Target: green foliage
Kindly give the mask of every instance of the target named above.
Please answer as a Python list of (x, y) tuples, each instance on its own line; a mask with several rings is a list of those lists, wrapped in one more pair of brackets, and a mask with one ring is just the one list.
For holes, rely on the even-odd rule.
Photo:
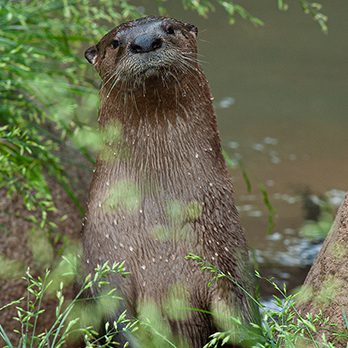
[[(328, 33), (328, 27), (327, 25), (328, 17), (321, 12), (322, 8), (321, 4), (317, 2), (306, 0), (299, 0), (299, 2), (305, 13), (310, 15), (316, 23), (318, 23), (321, 29), (324, 33)], [(287, 1), (283, 0), (278, 0), (278, 7), (280, 10), (285, 11), (288, 9), (288, 5)]]
[(68, 179), (65, 174), (57, 153), (62, 143), (66, 142), (80, 124), (79, 118), (85, 116), (77, 114), (79, 102), (84, 95), (94, 94), (94, 87), (86, 75), (86, 65), (80, 54), (81, 47), (85, 41), (93, 42), (108, 30), (100, 22), (117, 23), (127, 17), (139, 15), (134, 6), (129, 5), (126, 1), (121, 1), (116, 7), (114, 1), (102, 0), (94, 5), (88, 1), (60, 1), (46, 0), (24, 2), (2, 1), (0, 12), (0, 89), (1, 93), (0, 116), (0, 186), (6, 188), (9, 194), (17, 193), (23, 197), (26, 207), (30, 210), (39, 210), (42, 215), (42, 223), (46, 220), (47, 212), (54, 210), (54, 204), (48, 187), (47, 176), (53, 177), (68, 190)]
[(328, 234), (332, 225), (333, 221), (333, 218), (332, 213), (325, 212), (327, 213), (322, 213), (319, 219), (319, 221), (307, 221), (301, 228), (299, 232), (300, 236), (304, 237), (308, 239), (316, 241), (317, 240), (324, 240)]
[[(58, 275), (60, 279), (59, 284), (55, 282), (50, 271), (46, 271), (45, 276), (34, 278), (28, 270), (24, 278), (27, 283), (27, 296), (11, 303), (4, 307), (0, 308), (0, 312), (9, 306), (15, 305), (17, 310), (17, 315), (14, 319), (19, 323), (19, 329), (14, 331), (18, 337), (18, 343), (13, 344), (8, 337), (2, 326), (0, 324), (0, 337), (5, 343), (5, 348), (24, 347), (50, 347), (55, 348), (62, 347), (77, 332), (83, 336), (87, 346), (92, 347), (96, 347), (100, 338), (96, 338), (98, 334), (92, 326), (84, 326), (79, 325), (83, 313), (79, 312), (80, 317), (73, 315), (78, 305), (82, 300), (82, 296), (84, 292), (94, 287), (101, 289), (109, 285), (107, 278), (111, 273), (116, 273), (124, 277), (128, 275), (124, 267), (124, 263), (115, 263), (111, 265), (107, 263), (97, 267), (93, 276), (89, 274), (83, 281), (81, 287), (76, 295), (71, 301), (67, 301), (64, 296), (64, 282), (72, 275), (76, 276), (76, 263), (75, 256), (70, 255), (63, 258), (65, 272)], [(52, 318), (52, 322), (51, 326), (44, 329), (44, 331), (38, 332), (38, 325), (46, 310), (42, 305), (44, 298), (46, 298), (54, 291), (56, 296), (55, 318)], [(109, 347), (113, 339), (114, 335), (118, 330), (118, 326), (122, 321), (125, 330), (132, 331), (133, 324), (125, 317), (125, 313), (122, 313), (112, 326), (107, 324), (104, 337), (106, 344), (101, 347)], [(107, 298), (117, 303), (118, 298), (115, 294), (115, 290), (109, 290), (101, 296), (95, 298), (96, 301)], [(56, 289), (54, 284), (58, 285)]]
[[(301, 299), (302, 293), (300, 291), (290, 294), (287, 291), (285, 284), (281, 288), (274, 280), (263, 278), (259, 272), (255, 271), (257, 278), (270, 284), (276, 291), (278, 295), (273, 295), (273, 304), (277, 309), (267, 308), (257, 299), (243, 289), (246, 293), (258, 306), (262, 314), (261, 323), (250, 323), (250, 329), (245, 333), (245, 323), (242, 323), (239, 318), (234, 317), (230, 317), (232, 329), (221, 332), (217, 332), (212, 335), (210, 342), (205, 345), (204, 348), (218, 348), (220, 344), (230, 342), (230, 337), (236, 337), (236, 333), (249, 338), (253, 343), (247, 346), (254, 348), (278, 348), (282, 347), (295, 348), (309, 346), (311, 347), (332, 348), (336, 347), (333, 343), (328, 341), (324, 333), (322, 336), (320, 342), (314, 338), (319, 329), (329, 333), (333, 333), (336, 338), (345, 342), (348, 340), (348, 333), (337, 328), (336, 325), (330, 323), (330, 319), (324, 317), (321, 312), (315, 315), (309, 313), (302, 315), (297, 309), (297, 302)], [(209, 272), (212, 278), (208, 285), (211, 286), (221, 279), (226, 279), (239, 287), (234, 278), (218, 269), (216, 266), (196, 255), (190, 254), (186, 258), (195, 262), (202, 272)], [(342, 311), (342, 317), (346, 321), (346, 314)]]
[[(109, 285), (108, 278), (111, 274), (118, 274), (124, 277), (128, 276), (124, 263), (104, 264), (96, 268), (94, 274), (84, 278), (80, 289), (72, 300), (66, 300), (64, 296), (64, 288), (76, 274), (77, 259), (73, 254), (67, 254), (54, 272), (47, 271), (43, 277), (34, 278), (28, 270), (24, 278), (27, 283), (27, 296), (0, 308), (0, 313), (9, 306), (17, 306), (17, 315), (15, 319), (19, 323), (19, 328), (16, 332), (19, 340), (17, 344), (12, 343), (0, 324), (0, 337), (5, 343), (5, 348), (24, 347), (46, 347), (57, 348), (62, 346), (78, 336), (82, 336), (87, 347), (116, 347), (115, 334), (122, 331), (126, 334), (129, 340), (136, 340), (143, 348), (162, 347), (179, 347), (171, 333), (167, 324), (163, 319), (160, 309), (152, 302), (143, 303), (139, 308), (140, 314), (138, 319), (129, 319), (124, 311), (111, 323), (106, 323), (103, 329), (104, 334), (100, 336), (97, 322), (110, 310), (110, 304), (117, 305), (120, 299)], [(260, 274), (256, 272), (258, 278), (271, 284), (279, 295), (274, 295), (273, 304), (277, 309), (271, 309), (266, 307), (257, 299), (248, 294), (257, 305), (262, 314), (261, 323), (250, 323), (246, 325), (239, 318), (232, 316), (228, 317), (228, 326), (222, 331), (214, 333), (204, 348), (218, 348), (221, 344), (241, 342), (251, 348), (278, 348), (282, 347), (295, 348), (308, 346), (312, 347), (335, 348), (334, 344), (329, 342), (323, 333), (320, 342), (313, 338), (320, 329), (332, 333), (338, 340), (347, 341), (348, 337), (347, 332), (341, 331), (319, 312), (315, 315), (309, 314), (303, 315), (298, 312), (296, 304), (300, 298), (301, 292), (289, 294), (285, 286), (280, 287), (275, 281), (263, 278)], [(194, 261), (202, 272), (209, 272), (213, 280), (207, 285), (212, 286), (217, 282), (223, 280), (231, 281), (234, 285), (239, 286), (231, 275), (224, 273), (215, 266), (196, 255), (190, 254), (187, 259)], [(199, 311), (216, 316), (223, 313), (211, 313), (194, 308), (188, 308), (185, 304), (185, 300), (177, 301), (181, 291), (179, 287), (173, 288), (169, 298), (172, 306), (170, 310), (176, 316), (189, 315), (189, 311)], [(52, 295), (56, 293), (56, 301), (55, 316), (50, 327), (46, 327), (44, 331), (38, 331), (40, 320), (45, 314), (46, 309), (42, 304), (44, 299)], [(93, 309), (93, 319), (98, 319), (93, 323), (88, 317), (88, 310), (86, 304), (87, 298), (82, 298), (83, 293), (92, 288), (97, 288), (100, 295), (94, 298), (96, 305)], [(347, 324), (347, 317), (342, 310), (342, 316)]]
[[(242, 5), (240, 1), (232, 0), (181, 0), (185, 9), (196, 11), (199, 15), (207, 18), (210, 13), (215, 11), (217, 7), (223, 8), (227, 15), (230, 24), (235, 24), (237, 17), (248, 21), (256, 26), (261, 26), (264, 24), (263, 20), (248, 11), (246, 7)], [(302, 8), (305, 13), (310, 15), (316, 23), (318, 23), (323, 32), (327, 33), (328, 29), (327, 23), (328, 19), (327, 16), (322, 13), (322, 5), (316, 1), (304, 0), (297, 0), (298, 3)], [(165, 5), (168, 0), (156, 0), (159, 12), (162, 15), (169, 15)], [(289, 6), (287, 0), (276, 0), (277, 5), (279, 10), (284, 11), (288, 10)]]
[(188, 9), (194, 10), (200, 15), (205, 17), (211, 12), (215, 10), (214, 2), (225, 10), (228, 15), (230, 24), (235, 24), (235, 18), (238, 16), (245, 20), (249, 21), (253, 24), (257, 26), (263, 25), (263, 21), (253, 15), (242, 6), (235, 1), (231, 1), (218, 0), (212, 1), (208, 0), (198, 1), (187, 0), (183, 0), (184, 7)]
[(274, 228), (274, 220), (275, 212), (274, 208), (271, 203), (268, 192), (265, 186), (261, 184), (260, 188), (260, 192), (261, 192), (264, 204), (268, 211), (268, 233), (272, 233)]
[[(188, 9), (195, 10), (200, 16), (207, 17), (209, 13), (215, 11), (216, 5), (222, 7), (226, 12), (228, 16), (230, 24), (234, 24), (237, 16), (250, 22), (256, 26), (260, 26), (265, 23), (259, 18), (250, 13), (246, 8), (237, 1), (231, 0), (200, 0), (202, 1), (194, 0), (182, 0), (185, 8)], [(306, 0), (298, 0), (299, 5), (300, 5), (305, 13), (311, 15), (314, 21), (318, 23), (321, 29), (325, 34), (328, 30), (327, 23), (328, 18), (321, 12), (322, 8), (321, 4), (317, 2)], [(287, 1), (283, 0), (277, 0), (277, 5), (280, 10), (285, 11), (289, 8)]]
[(324, 196), (320, 197), (315, 195), (310, 195), (307, 199), (312, 200), (311, 204), (316, 204), (314, 205), (318, 207), (319, 213), (316, 219), (307, 219), (304, 224), (299, 231), (300, 236), (308, 239), (314, 241), (320, 241), (325, 239), (329, 232), (334, 221), (335, 210), (328, 198)]

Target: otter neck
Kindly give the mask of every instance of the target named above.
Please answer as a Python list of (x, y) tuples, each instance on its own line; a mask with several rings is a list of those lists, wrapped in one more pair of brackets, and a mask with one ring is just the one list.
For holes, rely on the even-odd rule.
[(116, 155), (114, 160), (103, 164), (106, 173), (112, 173), (118, 177), (123, 176), (134, 179), (138, 182), (143, 178), (160, 182), (162, 187), (170, 185), (173, 190), (178, 190), (177, 185), (183, 185), (186, 179), (193, 177), (199, 178), (214, 176), (208, 171), (224, 166), (212, 103), (212, 99), (208, 84), (203, 73), (199, 71), (196, 77), (185, 78), (179, 82), (175, 80), (170, 84), (165, 85), (158, 81), (151, 81), (142, 89), (130, 92), (124, 91), (116, 91), (112, 94), (101, 94), (102, 100), (99, 121), (102, 128), (115, 121), (120, 123), (122, 131), (122, 140), (114, 145), (117, 147), (124, 146), (126, 155), (121, 159)]
[(151, 123), (155, 126), (165, 126), (171, 122), (176, 122), (176, 119), (181, 117), (187, 112), (191, 113), (203, 111), (207, 101), (211, 105), (211, 96), (206, 79), (200, 69), (197, 69), (197, 73), (194, 77), (190, 74), (176, 77), (167, 76), (162, 79), (156, 76), (151, 77), (137, 84), (135, 88), (131, 85), (127, 89), (128, 83), (121, 83), (117, 86), (106, 86), (101, 91), (101, 108), (99, 118), (99, 122), (102, 127), (113, 121), (118, 121), (125, 127), (137, 127), (141, 123)]

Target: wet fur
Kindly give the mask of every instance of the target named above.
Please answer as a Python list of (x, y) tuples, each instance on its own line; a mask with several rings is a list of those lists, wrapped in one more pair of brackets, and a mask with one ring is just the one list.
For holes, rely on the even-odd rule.
[[(99, 156), (90, 190), (87, 216), (82, 235), (86, 270), (91, 273), (95, 266), (105, 261), (125, 261), (131, 276), (124, 278), (113, 276), (110, 280), (121, 292), (130, 315), (137, 316), (140, 304), (152, 299), (163, 309), (169, 289), (180, 283), (191, 307), (209, 311), (218, 309), (225, 304), (247, 321), (253, 318), (252, 307), (245, 293), (230, 282), (220, 281), (210, 289), (207, 284), (212, 275), (200, 271), (192, 261), (185, 260), (186, 254), (193, 253), (203, 257), (225, 272), (229, 272), (239, 284), (252, 293), (250, 275), (247, 265), (248, 255), (245, 239), (234, 202), (232, 182), (222, 155), (210, 90), (206, 79), (197, 61), (196, 37), (188, 28), (186, 24), (172, 19), (151, 17), (133, 22), (114, 29), (103, 38), (98, 45), (98, 55), (95, 66), (103, 80), (99, 118), (101, 130), (117, 122), (121, 126), (122, 136), (106, 144), (103, 153)], [(158, 67), (147, 75), (137, 63), (137, 57), (128, 55), (125, 48), (110, 52), (109, 44), (118, 32), (132, 29), (152, 21), (169, 22), (177, 27), (177, 38), (170, 37), (162, 53), (158, 53), (156, 60)], [(174, 333), (179, 337), (185, 337), (191, 347), (202, 347), (217, 328), (212, 316), (193, 311), (187, 320), (177, 321), (168, 321)], [(105, 203), (110, 187), (125, 179), (135, 185), (140, 195), (139, 204), (135, 210), (128, 211), (121, 207), (110, 209)], [(195, 218), (184, 216), (179, 220), (171, 217), (167, 207), (173, 202), (189, 203), (196, 202), (201, 206), (201, 214)], [(154, 236), (153, 231), (156, 226), (163, 226), (170, 231), (169, 238), (163, 240)]]

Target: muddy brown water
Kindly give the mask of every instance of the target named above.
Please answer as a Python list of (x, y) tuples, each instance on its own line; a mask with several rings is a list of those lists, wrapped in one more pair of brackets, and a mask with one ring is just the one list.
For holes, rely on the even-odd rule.
[[(200, 18), (194, 14), (183, 11), (178, 1), (168, 1), (170, 15), (196, 24), (199, 28), (200, 56), (214, 95), (219, 127), (224, 148), (232, 158), (241, 158), (254, 190), (249, 194), (238, 167), (232, 170), (237, 198), (249, 245), (253, 249), (263, 275), (273, 276), (281, 282), (286, 282), (289, 288), (294, 288), (302, 283), (312, 262), (320, 248), (321, 243), (312, 243), (298, 234), (305, 221), (302, 193), (307, 190), (318, 195), (327, 193), (333, 205), (338, 205), (343, 193), (348, 187), (348, 39), (348, 2), (329, 0), (321, 1), (324, 6), (323, 10), (329, 17), (329, 35), (324, 35), (308, 15), (303, 14), (297, 2), (291, 2), (289, 12), (278, 12), (275, 1), (239, 1), (265, 21), (265, 26), (257, 28), (239, 19), (233, 27), (229, 25), (225, 13), (219, 9), (207, 19)], [(265, 185), (276, 213), (275, 224), (271, 234), (268, 233), (267, 210), (263, 204), (259, 188), (260, 183)], [(262, 292), (266, 297), (272, 294), (274, 289), (263, 285)]]

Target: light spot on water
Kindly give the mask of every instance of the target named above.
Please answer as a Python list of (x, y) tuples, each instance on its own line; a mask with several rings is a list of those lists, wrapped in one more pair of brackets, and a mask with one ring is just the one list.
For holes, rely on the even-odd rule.
[(120, 247), (123, 248), (125, 246), (121, 243), (119, 243)]
[(234, 141), (230, 141), (228, 144), (229, 148), (234, 149), (238, 149), (240, 145), (239, 144), (238, 142)]
[(244, 205), (238, 206), (238, 210), (241, 212), (249, 212), (253, 210), (255, 210), (255, 206), (251, 204), (246, 204)]
[(294, 204), (298, 202), (302, 198), (293, 196), (287, 194), (275, 193), (274, 193), (273, 197), (278, 200), (282, 200), (290, 204)]
[(250, 211), (246, 214), (250, 217), (256, 217), (254, 218), (262, 217), (263, 215), (262, 211), (257, 210), (254, 210)]
[(263, 140), (264, 143), (268, 145), (276, 145), (278, 144), (278, 140), (274, 138), (269, 137), (265, 137)]
[(108, 240), (110, 236), (111, 235), (107, 234), (105, 236)]
[(235, 104), (235, 98), (229, 96), (224, 98), (218, 102), (218, 107), (224, 109), (226, 109), (230, 107)]
[(155, 263), (155, 258), (152, 258), (152, 262)]
[(147, 268), (145, 267), (147, 266), (143, 265), (140, 267), (144, 270)]
[(285, 228), (284, 232), (287, 234), (293, 235), (295, 233), (295, 229), (291, 228)]
[(129, 249), (132, 253), (133, 251), (134, 250), (132, 246), (130, 246)]
[(331, 204), (337, 207), (339, 207), (342, 203), (344, 201), (345, 195), (345, 191), (336, 189), (332, 189), (325, 194), (327, 197), (330, 203)]
[(99, 202), (98, 205), (99, 209), (102, 205), (101, 202)]
[(198, 157), (199, 159), (199, 156), (197, 152), (195, 155), (196, 160)]
[(273, 187), (274, 185), (274, 180), (270, 180), (272, 179), (266, 181), (266, 185), (269, 187)]
[(272, 234), (267, 236), (267, 239), (271, 241), (277, 241), (281, 239), (282, 239), (282, 235), (278, 232), (276, 232)]
[(252, 147), (252, 148), (256, 151), (262, 152), (264, 150), (264, 146), (263, 144), (255, 143), (257, 144), (253, 144)]
[(86, 263), (89, 264), (90, 262), (89, 258), (88, 260), (87, 258)]
[(272, 164), (279, 164), (281, 161), (281, 159), (276, 155), (271, 155), (271, 160)]

